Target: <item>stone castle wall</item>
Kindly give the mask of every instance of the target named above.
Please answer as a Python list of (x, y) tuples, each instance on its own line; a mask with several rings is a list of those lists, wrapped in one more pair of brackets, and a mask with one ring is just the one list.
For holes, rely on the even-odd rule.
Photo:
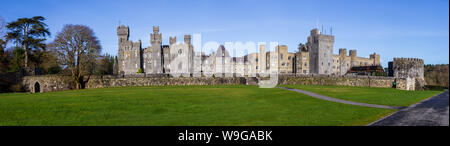
[(391, 88), (393, 87), (393, 82), (396, 81), (397, 83), (397, 89), (406, 90), (406, 79), (402, 79), (390, 77), (386, 77), (364, 76), (343, 76), (323, 75), (279, 75), (278, 85), (288, 85), (292, 84), (303, 85), (324, 85), (347, 86), (353, 86), (368, 87)]
[(101, 88), (110, 87), (133, 86), (156, 86), (179, 85), (236, 85), (245, 84), (246, 82), (245, 78), (223, 78), (201, 77), (197, 78), (193, 77), (183, 78), (157, 77), (159, 78), (137, 77), (124, 77), (124, 78), (112, 76), (96, 76), (92, 77), (86, 85), (86, 88)]
[(75, 84), (72, 79), (71, 76), (59, 75), (43, 75), (41, 76), (24, 76), (22, 80), (22, 85), (25, 90), (25, 91), (33, 93), (37, 92), (36, 91), (35, 87), (36, 83), (39, 87), (39, 92), (48, 92), (59, 91), (75, 89)]
[[(107, 76), (92, 76), (85, 85), (85, 88), (102, 88), (111, 87), (134, 86), (156, 86), (179, 85), (246, 85), (248, 80), (244, 77), (227, 77), (223, 78), (205, 77), (182, 77), (178, 78), (168, 77), (155, 77), (133, 76), (118, 77), (109, 75)], [(301, 85), (325, 85), (348, 86), (375, 87), (386, 88), (391, 88), (395, 80), (397, 83), (397, 89), (406, 90), (408, 85), (407, 79), (403, 79), (390, 77), (351, 76), (343, 76), (321, 75), (297, 75), (279, 75), (278, 85), (298, 84)], [(70, 76), (56, 75), (45, 75), (43, 76), (25, 76), (23, 79), (22, 84), (27, 92), (35, 92), (36, 83), (40, 88), (39, 92), (49, 92), (75, 89), (74, 83)]]
[[(224, 78), (202, 77), (190, 77), (186, 78), (182, 77), (178, 78), (155, 76), (150, 77), (138, 76), (127, 76), (121, 77), (106, 75), (108, 76), (91, 76), (90, 80), (85, 84), (85, 88), (102, 88), (111, 87), (134, 86), (155, 86), (178, 85), (246, 85), (246, 79), (242, 77), (232, 78)], [(36, 91), (35, 87), (36, 83), (39, 87), (39, 92), (48, 92), (68, 90), (75, 89), (75, 85), (71, 77), (72, 76), (58, 75), (45, 75), (41, 76), (25, 76), (21, 83), (25, 90), (25, 91), (33, 93)]]

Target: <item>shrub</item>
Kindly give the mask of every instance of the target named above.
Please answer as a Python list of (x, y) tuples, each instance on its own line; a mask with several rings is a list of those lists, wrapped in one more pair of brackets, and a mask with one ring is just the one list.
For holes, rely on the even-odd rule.
[(138, 73), (143, 73), (143, 72), (142, 68), (139, 68), (137, 72)]

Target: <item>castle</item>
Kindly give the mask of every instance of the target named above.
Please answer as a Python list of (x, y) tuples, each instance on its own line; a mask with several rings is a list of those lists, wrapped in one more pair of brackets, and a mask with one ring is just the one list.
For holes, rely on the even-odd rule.
[[(154, 26), (153, 31), (150, 35), (150, 40), (151, 46), (146, 48), (142, 48), (141, 41), (133, 42), (129, 39), (130, 31), (128, 26), (121, 25), (117, 28), (117, 32), (119, 45), (118, 49), (119, 73), (123, 75), (140, 75), (151, 76), (168, 74), (189, 77), (196, 76), (213, 75), (217, 77), (224, 76), (233, 76), (242, 77), (255, 76), (266, 73), (273, 67), (277, 69), (279, 73), (288, 74), (314, 74), (337, 75), (345, 75), (352, 67), (363, 66), (380, 66), (380, 55), (375, 53), (371, 54), (369, 58), (357, 57), (357, 50), (350, 50), (347, 56), (347, 49), (343, 48), (339, 49), (339, 54), (333, 54), (334, 36), (323, 34), (317, 29), (312, 29), (306, 44), (300, 45), (297, 52), (288, 52), (288, 47), (285, 45), (278, 45), (273, 52), (266, 52), (266, 45), (260, 45), (258, 53), (251, 53), (241, 57), (232, 57), (223, 45), (218, 48), (215, 52), (207, 55), (194, 51), (190, 35), (184, 35), (184, 43), (176, 43), (176, 37), (169, 37), (170, 41), (170, 45), (162, 45), (162, 35), (159, 31), (159, 26)], [(276, 56), (278, 64), (271, 66), (271, 55)]]
[[(274, 71), (278, 74), (278, 84), (323, 85), (352, 86), (391, 88), (406, 90), (421, 90), (425, 87), (424, 72), (424, 60), (416, 58), (394, 58), (388, 65), (388, 77), (382, 76), (358, 76), (351, 72), (353, 68), (368, 68), (376, 66), (380, 67), (380, 56), (374, 52), (368, 58), (358, 57), (356, 50), (350, 50), (348, 55), (345, 48), (339, 49), (339, 54), (333, 54), (334, 36), (322, 34), (316, 29), (312, 29), (306, 44), (300, 44), (297, 52), (288, 52), (288, 47), (284, 45), (276, 46), (274, 51), (267, 51), (266, 45), (260, 45), (257, 52), (238, 57), (232, 57), (223, 44), (210, 54), (205, 54), (201, 52), (195, 52), (189, 35), (184, 35), (184, 42), (176, 43), (176, 37), (169, 37), (170, 45), (162, 45), (162, 36), (158, 26), (154, 26), (150, 38), (151, 47), (142, 48), (141, 41), (135, 42), (129, 40), (130, 31), (128, 27), (122, 25), (117, 28), (118, 42), (118, 66), (119, 74), (111, 76), (95, 76), (86, 84), (86, 88), (95, 88), (129, 86), (172, 85), (244, 85), (253, 84)], [(70, 76), (46, 75), (48, 76), (27, 76), (18, 81), (28, 92), (45, 92), (74, 89), (74, 83)]]

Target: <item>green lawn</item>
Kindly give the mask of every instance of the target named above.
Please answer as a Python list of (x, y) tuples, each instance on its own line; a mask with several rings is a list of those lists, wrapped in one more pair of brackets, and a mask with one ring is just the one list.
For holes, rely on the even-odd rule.
[(295, 85), (283, 85), (283, 87), (295, 88), (312, 92), (324, 95), (331, 97), (338, 98), (351, 101), (374, 104), (386, 105), (395, 106), (408, 106), (418, 102), (434, 95), (435, 95), (440, 93), (444, 91), (413, 91), (399, 90), (391, 88), (381, 88), (361, 87), (339, 86), (317, 86)]
[(181, 125), (185, 126), (196, 125), (206, 126), (211, 125), (329, 125), (365, 125), (393, 112), (393, 110), (356, 106), (337, 103), (317, 99), (291, 91), (276, 88), (268, 89), (262, 89), (255, 86), (170, 86), (166, 87), (131, 87), (91, 89), (33, 94), (25, 93), (18, 93), (0, 94), (0, 125), (170, 125)]

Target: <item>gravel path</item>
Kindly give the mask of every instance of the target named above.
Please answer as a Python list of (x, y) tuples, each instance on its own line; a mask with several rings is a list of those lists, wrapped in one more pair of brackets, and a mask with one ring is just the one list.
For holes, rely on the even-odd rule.
[(304, 94), (317, 98), (329, 101), (341, 103), (353, 105), (363, 106), (370, 107), (380, 108), (391, 109), (401, 109), (401, 107), (388, 106), (384, 105), (380, 105), (372, 104), (362, 103), (350, 101), (334, 98), (322, 95), (307, 91), (296, 89), (284, 87), (278, 87), (280, 88), (289, 90)]
[(449, 92), (447, 89), (445, 92), (438, 95), (432, 97), (426, 100), (406, 108), (402, 109), (395, 113), (382, 119), (372, 123), (368, 126), (449, 126)]

